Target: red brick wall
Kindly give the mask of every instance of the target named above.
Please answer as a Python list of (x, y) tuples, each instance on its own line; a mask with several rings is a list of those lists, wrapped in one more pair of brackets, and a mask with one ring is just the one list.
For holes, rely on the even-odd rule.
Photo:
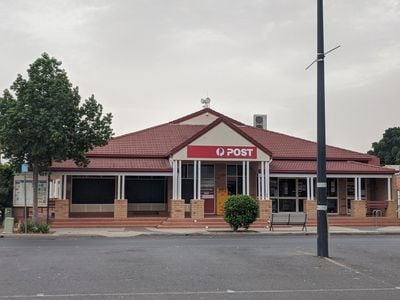
[(122, 219), (127, 218), (128, 208), (128, 200), (126, 199), (115, 199), (114, 202), (114, 218), (117, 219)]

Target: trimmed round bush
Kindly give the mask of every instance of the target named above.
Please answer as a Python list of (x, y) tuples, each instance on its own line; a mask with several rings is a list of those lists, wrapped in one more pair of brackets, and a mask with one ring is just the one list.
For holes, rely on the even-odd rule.
[(252, 223), (256, 220), (258, 213), (259, 208), (256, 200), (249, 196), (245, 195), (233, 195), (228, 197), (224, 207), (224, 220), (229, 223), (233, 231), (237, 231), (241, 226), (247, 230)]

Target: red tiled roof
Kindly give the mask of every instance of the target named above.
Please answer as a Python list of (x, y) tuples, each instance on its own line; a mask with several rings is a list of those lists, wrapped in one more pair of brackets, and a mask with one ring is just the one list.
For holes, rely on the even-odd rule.
[[(273, 159), (315, 159), (317, 147), (315, 142), (310, 141), (295, 137), (267, 130), (265, 130), (249, 126), (244, 126), (239, 128), (263, 145), (272, 152)], [(331, 146), (327, 146), (326, 155), (328, 160), (358, 160), (367, 162), (374, 158), (372, 156)]]
[(123, 157), (167, 157), (170, 151), (175, 147), (194, 135), (206, 126), (202, 125), (188, 125), (164, 124), (159, 126), (124, 135), (111, 139), (109, 143), (105, 146), (96, 148), (88, 153), (88, 157), (102, 156)]
[[(395, 173), (395, 170), (388, 168), (352, 161), (327, 161), (326, 169), (328, 174), (375, 174), (390, 175)], [(317, 161), (285, 160), (274, 160), (271, 162), (270, 171), (272, 173), (289, 173), (296, 174), (300, 173), (309, 174), (316, 174), (317, 165)]]
[[(261, 149), (273, 157), (273, 172), (280, 172), (315, 173), (316, 143), (311, 141), (267, 130), (245, 125), (210, 109), (206, 108), (171, 122), (139, 131), (113, 138), (106, 146), (96, 148), (87, 154), (88, 158), (93, 162), (85, 169), (77, 167), (72, 161), (53, 164), (52, 170), (78, 170), (97, 171), (101, 170), (110, 171), (161, 171), (170, 170), (168, 159), (170, 155), (200, 136), (219, 122), (223, 122)], [(361, 153), (330, 146), (327, 147), (328, 172), (349, 173), (393, 174), (386, 169), (376, 166), (376, 157)], [(206, 112), (213, 114), (219, 118), (208, 125), (191, 125), (178, 123), (203, 114)]]
[(90, 164), (85, 168), (76, 166), (74, 162), (70, 160), (62, 162), (57, 162), (53, 163), (52, 167), (52, 171), (79, 171), (96, 172), (113, 171), (136, 172), (170, 172), (172, 169), (168, 159), (159, 159), (151, 158), (153, 159), (131, 158), (90, 158)]

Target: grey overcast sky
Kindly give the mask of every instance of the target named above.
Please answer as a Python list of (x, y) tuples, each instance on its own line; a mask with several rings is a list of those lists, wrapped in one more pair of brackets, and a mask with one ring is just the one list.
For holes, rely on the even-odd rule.
[[(28, 65), (45, 52), (61, 60), (74, 86), (79, 86), (82, 98), (86, 98), (93, 93), (106, 110), (114, 114), (113, 128), (118, 135), (166, 122), (201, 109), (200, 99), (208, 96), (212, 99), (211, 108), (251, 125), (253, 113), (264, 113), (268, 114), (268, 129), (316, 141), (316, 65), (307, 71), (303, 70), (316, 57), (316, 0), (187, 0), (77, 1), (37, 0), (33, 1), (1, 0), (0, 5), (0, 67), (0, 90), (8, 88), (20, 72), (25, 76)], [(325, 50), (343, 45), (328, 56), (325, 64), (326, 76), (327, 144), (363, 152), (369, 151), (372, 142), (379, 140), (387, 127), (400, 126), (400, 0), (326, 0), (325, 5)]]

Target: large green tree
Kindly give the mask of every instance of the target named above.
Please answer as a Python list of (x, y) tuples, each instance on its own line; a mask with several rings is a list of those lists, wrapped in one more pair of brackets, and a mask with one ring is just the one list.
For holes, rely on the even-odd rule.
[(11, 166), (7, 164), (1, 164), (0, 162), (0, 210), (2, 210), (6, 207), (11, 207), (12, 205), (13, 182), (14, 171), (12, 166)]
[(14, 163), (28, 162), (33, 173), (33, 222), (38, 222), (38, 195), (37, 186), (39, 173), (48, 170), (53, 161), (74, 160), (77, 165), (83, 166), (87, 165), (88, 161), (85, 154), (96, 146), (102, 146), (106, 144), (113, 134), (111, 127), (112, 117), (111, 113), (103, 114), (102, 105), (97, 102), (93, 95), (81, 103), (78, 87), (73, 87), (69, 80), (66, 72), (61, 67), (61, 62), (45, 53), (31, 64), (27, 71), (28, 79), (19, 74), (9, 90), (5, 90), (0, 101), (0, 151)]
[(381, 164), (400, 164), (400, 127), (394, 127), (386, 129), (384, 133), (382, 139), (378, 142), (374, 142), (372, 145), (373, 150), (371, 150), (367, 153), (370, 154), (375, 155), (379, 157), (381, 161)]

